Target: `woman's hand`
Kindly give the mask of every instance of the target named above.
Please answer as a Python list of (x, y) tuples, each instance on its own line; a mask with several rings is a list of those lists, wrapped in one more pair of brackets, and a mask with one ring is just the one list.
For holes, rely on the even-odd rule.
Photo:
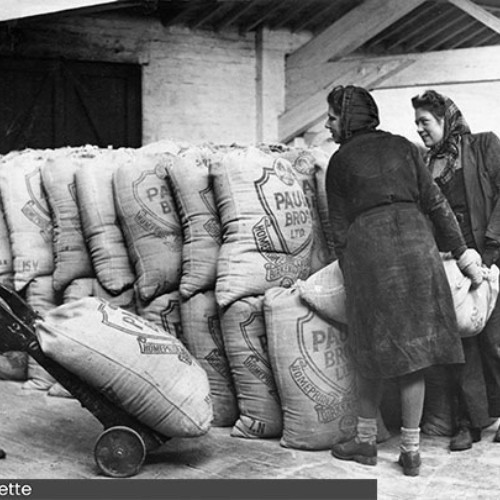
[(457, 261), (457, 265), (464, 275), (471, 279), (472, 285), (473, 287), (477, 287), (482, 283), (484, 275), (482, 268), (482, 262), (481, 257), (477, 251), (473, 249), (469, 248), (463, 252), (463, 253)]

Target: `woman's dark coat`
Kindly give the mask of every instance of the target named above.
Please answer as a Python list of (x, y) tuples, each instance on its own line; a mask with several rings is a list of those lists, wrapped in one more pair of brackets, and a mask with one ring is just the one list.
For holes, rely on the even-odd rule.
[[(478, 250), (482, 255), (488, 243), (500, 246), (500, 140), (493, 132), (462, 135), (461, 158), (466, 196), (474, 239)], [(489, 405), (489, 416), (500, 417), (500, 300), (499, 300), (485, 328), (476, 338), (470, 340), (479, 342)], [(469, 405), (468, 412), (473, 425), (477, 426), (485, 424), (484, 413), (488, 413), (481, 410), (482, 373), (480, 367), (481, 361), (474, 362), (471, 358), (464, 367), (462, 389), (471, 393), (466, 399)], [(469, 352), (468, 357), (473, 357)]]
[(496, 241), (500, 247), (500, 203), (499, 199), (500, 185), (500, 139), (494, 134), (490, 132), (476, 134), (467, 134), (462, 137), (461, 159), (463, 167), (465, 189), (474, 238), (478, 249), (480, 253), (484, 253), (486, 238)]
[(379, 131), (371, 131), (356, 134), (341, 146), (331, 158), (327, 174), (327, 193), (336, 254), (339, 258), (345, 281), (350, 352), (361, 374), (367, 377), (389, 378), (407, 374), (432, 365), (462, 363), (463, 355), (452, 298), (440, 256), (429, 223), (429, 218), (449, 251), (455, 251), (465, 244), (454, 214), (425, 166), (415, 145), (402, 137)]

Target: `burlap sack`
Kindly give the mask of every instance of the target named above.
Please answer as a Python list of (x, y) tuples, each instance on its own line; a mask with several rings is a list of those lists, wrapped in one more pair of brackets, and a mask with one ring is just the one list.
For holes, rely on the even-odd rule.
[(27, 360), (28, 356), (25, 352), (15, 351), (7, 351), (7, 352), (0, 354), (0, 380), (6, 380), (25, 381), (27, 377)]
[[(62, 300), (61, 294), (55, 291), (53, 287), (53, 277), (51, 276), (42, 276), (35, 279), (28, 286), (26, 292), (26, 301), (30, 307), (43, 316), (56, 307), (61, 304)], [(27, 373), (27, 381), (23, 384), (22, 389), (48, 391), (58, 381), (53, 377), (32, 358), (28, 356)]]
[(83, 233), (85, 237), (90, 251), (92, 263), (97, 277), (102, 285), (109, 293), (117, 295), (134, 284), (135, 276), (128, 254), (122, 230), (119, 223), (114, 204), (112, 179), (113, 173), (121, 164), (133, 161), (135, 154), (126, 150), (107, 150), (87, 164), (85, 168), (76, 171), (75, 176), (78, 206), (82, 224)]
[(87, 298), (58, 307), (47, 314), (44, 320), (37, 323), (36, 333), (44, 353), (101, 392), (109, 396), (115, 403), (147, 426), (165, 436), (174, 437), (186, 437), (202, 435), (208, 431), (213, 415), (208, 379), (204, 371), (181, 343), (171, 335), (136, 316), (99, 299)]
[(134, 286), (137, 294), (142, 300), (147, 301), (164, 294), (178, 289), (181, 271), (182, 231), (173, 198), (167, 181), (165, 165), (174, 160), (172, 155), (137, 155), (135, 161), (119, 166), (113, 174), (113, 190), (116, 210), (122, 227), (130, 258), (135, 270), (136, 278)]
[(11, 247), (10, 238), (5, 218), (2, 202), (0, 196), (0, 283), (10, 288), (13, 288), (13, 279), (14, 275), (12, 254)]
[(279, 397), (273, 375), (268, 353), (266, 333), (263, 312), (263, 296), (243, 298), (235, 302), (220, 314), (224, 344), (236, 393), (240, 415), (231, 432), (231, 436), (249, 438), (270, 438), (282, 436), (282, 415)]
[(212, 185), (209, 175), (209, 168), (213, 160), (216, 161), (219, 154), (213, 149), (205, 147), (202, 148), (191, 148), (182, 152), (167, 165), (168, 176), (179, 212), (183, 234), (182, 261), (182, 273), (179, 289), (182, 297), (187, 299), (196, 293), (208, 290), (213, 290), (215, 286), (217, 267), (217, 259), (221, 242), (221, 226), (215, 203)]
[(315, 170), (316, 188), (318, 212), (329, 252), (330, 259), (332, 262), (336, 258), (334, 249), (333, 236), (329, 217), (328, 200), (326, 190), (326, 175), (331, 155), (326, 152), (320, 147), (314, 147), (309, 150), (315, 159)]
[(282, 446), (309, 450), (328, 449), (335, 443), (345, 439), (352, 435), (356, 423), (357, 409), (357, 398), (354, 368), (347, 355), (347, 330), (345, 325), (328, 323), (310, 310), (301, 300), (297, 290), (274, 288), (266, 292), (264, 302), (265, 320), (270, 358), (283, 412), (283, 435), (281, 441)]
[(135, 314), (136, 312), (136, 305), (134, 291), (131, 287), (117, 295), (113, 295), (105, 290), (96, 278), (81, 278), (72, 281), (64, 291), (63, 296), (63, 303), (68, 303), (73, 302), (82, 298), (90, 297), (94, 297), (105, 300), (113, 306), (118, 307)]
[(317, 186), (316, 169), (317, 171), (316, 158), (309, 150), (303, 149), (282, 147), (280, 148), (271, 149), (273, 155), (278, 158), (282, 158), (290, 162), (294, 172), (302, 188), (307, 200), (311, 215), (313, 234), (313, 239), (311, 251), (311, 265), (310, 272), (313, 273), (322, 268), (332, 261), (320, 215), (320, 193)]
[(39, 276), (51, 275), (54, 268), (54, 260), (52, 242), (52, 233), (53, 227), (48, 204), (42, 186), (40, 169), (54, 152), (50, 150), (39, 151), (35, 150), (27, 150), (14, 155), (9, 156), (10, 160), (4, 159), (0, 165), (0, 192), (10, 239), (13, 260), (14, 280), (14, 288), (19, 291), (25, 287), (30, 280)]
[[(495, 306), (499, 291), (499, 269), (494, 265), (488, 270), (484, 268), (485, 278), (480, 287), (472, 288), (470, 279), (463, 275), (457, 266), (456, 261), (443, 255), (443, 262), (447, 278), (450, 285), (460, 334), (464, 337), (476, 335), (482, 330), (490, 317)], [(302, 299), (318, 314), (326, 320), (346, 322), (345, 293), (343, 277), (337, 260), (312, 275), (306, 280), (298, 280), (296, 285)]]
[(238, 407), (228, 361), (226, 356), (216, 301), (213, 290), (194, 294), (191, 298), (181, 302), (182, 329), (187, 348), (205, 370), (209, 379), (214, 409), (214, 419), (212, 425), (219, 427), (233, 426), (238, 416)]
[(313, 274), (305, 280), (297, 280), (296, 287), (299, 292), (301, 299), (306, 302), (311, 309), (325, 320), (330, 321), (345, 323), (347, 322), (346, 311), (344, 281), (342, 272), (337, 260)]
[(51, 212), (53, 225), (53, 240), (54, 262), (53, 285), (56, 290), (62, 290), (75, 279), (95, 276), (89, 252), (83, 235), (81, 221), (76, 196), (75, 174), (78, 169), (85, 168), (86, 163), (100, 154), (98, 148), (88, 147), (86, 148), (76, 148), (68, 152), (67, 156), (60, 156), (48, 159), (41, 169), (41, 178)]
[[(4, 216), (1, 200), (0, 198), (0, 283), (10, 288), (13, 288), (13, 264), (8, 231)], [(11, 351), (0, 354), (0, 380), (26, 380), (27, 374), (27, 355), (25, 352)]]
[(312, 219), (307, 200), (288, 160), (274, 157), (255, 148), (233, 150), (224, 155), (220, 162), (213, 162), (210, 170), (213, 177), (214, 193), (223, 230), (223, 242), (219, 253), (217, 265), (216, 300), (222, 308), (243, 297), (263, 294), (266, 290), (275, 286), (289, 287), (299, 278), (303, 279), (310, 275), (311, 250), (313, 239)]
[[(0, 198), (0, 283), (10, 288), (13, 288), (13, 264), (8, 231), (4, 216), (1, 200)], [(0, 354), (0, 380), (25, 380), (27, 376), (27, 356), (26, 352), (11, 351)]]
[(444, 265), (446, 273), (451, 289), (458, 323), (459, 331), (462, 337), (467, 337), (476, 335), (482, 331), (486, 323), (490, 317), (495, 307), (499, 291), (499, 277), (500, 271), (496, 265), (492, 265), (490, 269), (484, 268), (484, 272), (485, 278), (479, 287), (472, 288), (471, 280), (462, 273), (458, 267), (456, 260), (444, 257)]
[(178, 339), (187, 347), (183, 334), (183, 328), (181, 319), (180, 302), (180, 295), (178, 291), (174, 291), (155, 298), (151, 301), (146, 303), (136, 296), (136, 306), (137, 314), (143, 319), (151, 322), (155, 325)]
[(136, 151), (140, 154), (152, 154), (152, 155), (169, 153), (174, 155), (178, 154), (181, 150), (189, 147), (189, 144), (184, 141), (177, 141), (173, 139), (165, 139), (157, 141), (144, 145)]

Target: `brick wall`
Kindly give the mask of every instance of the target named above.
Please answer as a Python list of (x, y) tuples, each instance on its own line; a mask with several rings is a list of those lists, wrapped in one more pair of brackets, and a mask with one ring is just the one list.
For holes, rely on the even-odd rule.
[(159, 21), (153, 18), (133, 20), (115, 15), (111, 17), (71, 16), (20, 23), (7, 33), (3, 32), (0, 41), (0, 54), (30, 57), (64, 57), (77, 60), (137, 63), (143, 66), (143, 144), (166, 138), (170, 138), (197, 143), (205, 141), (220, 143), (252, 143), (260, 141), (272, 142), (277, 140), (277, 118), (284, 109), (284, 71), (285, 55), (308, 40), (308, 35), (292, 35), (286, 31), (251, 33), (241, 36), (236, 32), (213, 33), (208, 31), (194, 31), (179, 26), (163, 27)]

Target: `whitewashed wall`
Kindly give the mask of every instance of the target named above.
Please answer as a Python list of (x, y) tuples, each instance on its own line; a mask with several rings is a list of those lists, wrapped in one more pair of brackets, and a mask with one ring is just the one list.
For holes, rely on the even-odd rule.
[[(500, 82), (479, 82), (458, 84), (435, 85), (431, 88), (451, 98), (460, 109), (473, 132), (493, 131), (500, 136), (500, 108), (497, 104), (500, 93)], [(373, 94), (378, 105), (381, 119), (381, 128), (400, 134), (415, 142), (421, 142), (414, 123), (414, 112), (411, 103), (411, 98), (430, 87), (412, 87), (408, 88), (376, 90)]]
[(277, 142), (277, 118), (284, 110), (284, 69), (285, 55), (309, 40), (309, 35), (293, 35), (286, 31), (264, 32), (257, 37), (254, 32), (242, 36), (234, 31), (217, 33), (174, 26), (166, 28), (155, 18), (133, 20), (116, 15), (112, 17), (78, 16), (38, 21), (20, 25), (21, 35), (0, 46), (0, 54), (36, 57), (65, 57), (71, 59), (93, 61), (139, 63), (143, 68), (143, 144), (166, 138), (171, 138), (197, 143), (205, 141), (220, 143), (238, 142), (248, 144), (262, 141)]

